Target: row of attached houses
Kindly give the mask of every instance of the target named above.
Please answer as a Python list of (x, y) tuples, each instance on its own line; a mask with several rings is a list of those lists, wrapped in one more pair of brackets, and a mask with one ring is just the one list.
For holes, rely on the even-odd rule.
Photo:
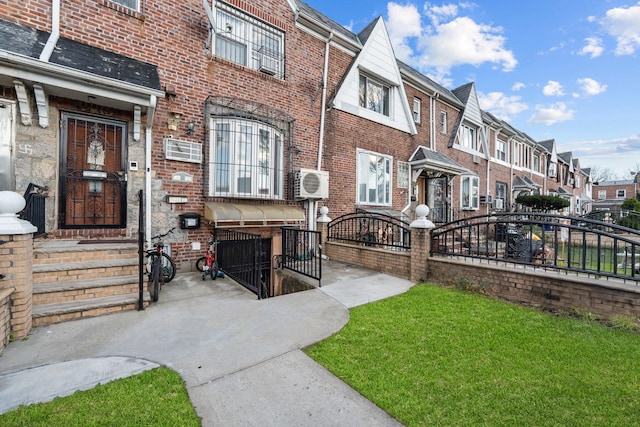
[(571, 201), (570, 214), (588, 212), (592, 202), (589, 170), (584, 170), (570, 152), (562, 152), (554, 140), (538, 141), (480, 108), (474, 82), (450, 91), (396, 58), (382, 17), (355, 34), (303, 2), (292, 0), (185, 0), (180, 2), (160, 0), (8, 0), (0, 10), (0, 190), (8, 189), (23, 193), (31, 183), (48, 188), (45, 231), (51, 238), (92, 237), (129, 237), (137, 230), (139, 213), (144, 212), (147, 236), (181, 225), (171, 239), (171, 249), (181, 262), (190, 262), (202, 255), (193, 242), (206, 242), (212, 228), (234, 227), (274, 236), (282, 225), (298, 225), (314, 229), (319, 207), (328, 206), (331, 218), (359, 209), (412, 218), (416, 204), (426, 203), (436, 224), (481, 213), (513, 210), (519, 193), (555, 194)]

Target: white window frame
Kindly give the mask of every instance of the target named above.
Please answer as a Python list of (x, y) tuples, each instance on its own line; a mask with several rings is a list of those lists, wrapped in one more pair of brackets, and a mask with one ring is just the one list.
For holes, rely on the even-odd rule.
[(532, 164), (532, 168), (534, 172), (540, 172), (540, 158), (539, 156), (534, 154), (532, 158), (533, 160)]
[(440, 132), (444, 134), (448, 133), (447, 132), (447, 112), (443, 110), (440, 113)]
[(478, 134), (477, 129), (463, 123), (460, 128), (460, 133), (459, 137), (460, 141), (460, 146), (468, 150), (477, 151), (477, 144)]
[(625, 199), (626, 197), (626, 189), (616, 189), (616, 198), (619, 199)]
[(460, 191), (461, 197), (460, 199), (461, 209), (466, 210), (478, 210), (480, 205), (479, 200), (479, 177), (475, 175), (462, 175), (461, 178), (461, 185)]
[(139, 12), (141, 11), (141, 1), (143, 0), (108, 0), (113, 3), (118, 4), (129, 9)]
[(501, 161), (506, 162), (508, 158), (508, 143), (505, 141), (498, 139), (496, 139), (496, 159)]
[(410, 163), (408, 162), (398, 161), (397, 164), (398, 171), (397, 174), (397, 188), (408, 189), (410, 186)]
[(357, 203), (361, 205), (384, 206), (391, 206), (392, 202), (393, 162), (393, 157), (365, 150), (358, 149), (356, 163), (357, 164), (356, 171)]
[(602, 200), (607, 198), (607, 193), (606, 189), (604, 190), (598, 190), (598, 199)]
[[(210, 154), (211, 164), (209, 178), (209, 195), (244, 198), (256, 198), (283, 199), (283, 160), (284, 136), (280, 130), (267, 124), (257, 121), (244, 119), (212, 117), (210, 123)], [(227, 132), (223, 128), (224, 124), (228, 126)], [(261, 139), (266, 136), (267, 140)]]
[(548, 172), (548, 176), (551, 178), (557, 178), (557, 163), (551, 162), (549, 163)]
[[(391, 117), (391, 99), (392, 87), (361, 72), (359, 80), (359, 106), (366, 109), (388, 117)], [(375, 99), (379, 96), (380, 100)]]
[(216, 25), (213, 32), (212, 50), (216, 56), (237, 64), (272, 75), (277, 78), (284, 79), (285, 59), (284, 54), (285, 32), (251, 16), (231, 6), (215, 1), (216, 7), (214, 12)]
[(421, 99), (416, 97), (414, 97), (413, 102), (413, 118), (415, 123), (419, 124), (421, 121)]

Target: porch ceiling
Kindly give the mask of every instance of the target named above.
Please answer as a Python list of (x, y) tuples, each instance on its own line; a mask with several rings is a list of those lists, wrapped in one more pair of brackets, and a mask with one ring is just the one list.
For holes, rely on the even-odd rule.
[(216, 226), (221, 226), (233, 224), (246, 225), (260, 225), (297, 224), (305, 221), (305, 216), (304, 212), (295, 207), (277, 204), (250, 204), (219, 202), (209, 202), (205, 204), (205, 219), (212, 222)]

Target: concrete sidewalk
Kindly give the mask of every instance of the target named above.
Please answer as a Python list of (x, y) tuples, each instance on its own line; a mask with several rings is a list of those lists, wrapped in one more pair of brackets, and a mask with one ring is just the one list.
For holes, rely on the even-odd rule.
[(328, 337), (342, 328), (348, 320), (348, 308), (401, 293), (409, 289), (413, 284), (405, 280), (330, 261), (323, 264), (324, 287), (260, 301), (253, 294), (229, 279), (203, 281), (198, 273), (183, 273), (163, 288), (160, 301), (143, 311), (128, 312), (34, 329), (28, 340), (10, 343), (0, 358), (0, 414), (20, 405), (49, 400), (164, 364), (177, 371), (185, 382), (192, 402), (204, 426), (235, 425), (309, 425), (326, 426), (349, 425), (399, 425), (396, 421), (305, 355), (301, 349)]

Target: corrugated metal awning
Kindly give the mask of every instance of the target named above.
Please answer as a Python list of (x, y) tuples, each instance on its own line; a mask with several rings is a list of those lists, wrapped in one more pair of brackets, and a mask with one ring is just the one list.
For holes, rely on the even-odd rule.
[(304, 212), (297, 208), (292, 206), (276, 204), (247, 204), (220, 202), (209, 202), (205, 204), (205, 219), (212, 222), (216, 226), (221, 226), (235, 224), (242, 226), (247, 225), (264, 225), (295, 224), (306, 221)]

